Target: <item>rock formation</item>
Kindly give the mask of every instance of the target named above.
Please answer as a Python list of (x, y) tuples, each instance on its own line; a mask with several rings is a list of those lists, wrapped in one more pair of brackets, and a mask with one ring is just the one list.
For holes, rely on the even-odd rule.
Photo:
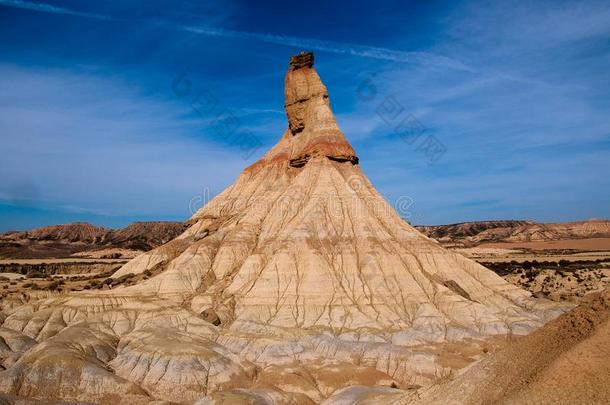
[(285, 82), (285, 107), (289, 126), (281, 138), (260, 160), (244, 170), (236, 182), (192, 216), (189, 228), (177, 238), (126, 263), (113, 277), (147, 272), (151, 277), (131, 286), (85, 293), (59, 295), (2, 310), (7, 315), (2, 327), (16, 332), (25, 345), (37, 343), (0, 374), (0, 391), (11, 395), (85, 401), (143, 403), (155, 399), (206, 404), (251, 401), (258, 403), (308, 403), (324, 401), (336, 390), (354, 384), (375, 385), (384, 390), (425, 385), (473, 360), (442, 355), (438, 346), (448, 342), (471, 348), (490, 335), (526, 334), (562, 312), (555, 304), (536, 300), (477, 263), (445, 249), (407, 224), (375, 189), (360, 168), (357, 155), (340, 130), (330, 108), (327, 91), (313, 67), (313, 54), (299, 54), (291, 59)]

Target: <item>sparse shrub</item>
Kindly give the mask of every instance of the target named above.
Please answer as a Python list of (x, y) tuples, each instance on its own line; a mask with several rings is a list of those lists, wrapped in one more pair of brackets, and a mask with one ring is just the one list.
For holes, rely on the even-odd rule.
[(35, 270), (31, 270), (27, 272), (26, 277), (27, 278), (45, 278), (46, 276), (45, 274), (39, 271)]
[(58, 290), (59, 286), (59, 283), (56, 281), (54, 281), (52, 282), (46, 286), (46, 289), (50, 291), (54, 291)]
[(537, 274), (538, 273), (534, 270), (529, 269), (531, 270), (525, 270), (525, 275), (527, 278), (529, 282), (533, 281), (535, 278)]
[(110, 277), (113, 274), (120, 268), (120, 266), (111, 270), (95, 275), (95, 277), (104, 278)]
[(132, 277), (136, 276), (132, 273), (128, 273), (114, 280), (114, 284), (128, 283)]

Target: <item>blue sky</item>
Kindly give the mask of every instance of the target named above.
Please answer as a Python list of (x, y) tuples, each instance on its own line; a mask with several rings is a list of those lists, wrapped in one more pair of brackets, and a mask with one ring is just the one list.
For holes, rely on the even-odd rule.
[[(397, 1), (302, 2), (178, 1), (0, 1), (0, 231), (82, 220), (114, 228), (135, 220), (185, 220), (193, 207), (231, 184), (238, 174), (278, 140), (287, 124), (283, 112), (283, 80), (289, 56), (303, 49), (315, 51), (317, 69), (328, 88), (339, 124), (358, 153), (363, 169), (390, 203), (407, 196), (412, 202), (405, 214), (415, 224), (432, 224), (491, 219), (529, 219), (547, 222), (610, 217), (610, 3), (606, 1), (440, 1), (417, 2)], [(239, 145), (214, 130), (214, 116), (194, 112), (189, 98), (172, 91), (172, 82), (183, 72), (190, 81), (192, 93), (212, 94), (221, 108), (239, 120), (238, 131), (251, 133), (263, 146), (246, 159)], [(405, 141), (378, 111), (389, 100), (446, 151), (435, 163), (420, 148)], [(363, 83), (375, 89), (372, 97), (363, 97)]]

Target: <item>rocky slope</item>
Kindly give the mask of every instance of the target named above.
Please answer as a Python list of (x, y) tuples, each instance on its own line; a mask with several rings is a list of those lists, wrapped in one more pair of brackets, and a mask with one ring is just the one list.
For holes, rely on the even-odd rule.
[(23, 232), (10, 232), (0, 235), (0, 257), (25, 259), (30, 258), (67, 257), (77, 252), (94, 251), (105, 249), (124, 249), (141, 252), (146, 251), (163, 244), (176, 237), (186, 229), (186, 225), (178, 222), (134, 222), (126, 227), (119, 229), (108, 229), (85, 223), (77, 223), (49, 226)]
[[(373, 385), (390, 390), (428, 385), (475, 360), (482, 352), (476, 350), (488, 337), (529, 333), (566, 310), (564, 306), (536, 299), (472, 260), (445, 249), (404, 222), (375, 189), (360, 168), (358, 156), (340, 130), (330, 108), (327, 90), (313, 67), (313, 54), (299, 54), (291, 59), (285, 82), (285, 108), (289, 126), (279, 141), (260, 160), (244, 170), (236, 182), (191, 217), (190, 227), (175, 239), (128, 262), (111, 277), (109, 289), (57, 295), (27, 302), (3, 303), (4, 329), (28, 351), (9, 350), (0, 375), (0, 391), (8, 395), (106, 403), (147, 403), (153, 400), (206, 404), (233, 403), (309, 404), (324, 401), (337, 390), (353, 384)], [(126, 277), (137, 281), (119, 284)], [(452, 354), (443, 350), (453, 346)]]
[(610, 220), (590, 220), (576, 222), (543, 224), (529, 221), (491, 221), (469, 222), (448, 225), (430, 226), (421, 226), (415, 227), (426, 235), (435, 239), (444, 244), (450, 244), (472, 246), (486, 242), (518, 242), (541, 241), (551, 241), (590, 238), (605, 238), (610, 237)]

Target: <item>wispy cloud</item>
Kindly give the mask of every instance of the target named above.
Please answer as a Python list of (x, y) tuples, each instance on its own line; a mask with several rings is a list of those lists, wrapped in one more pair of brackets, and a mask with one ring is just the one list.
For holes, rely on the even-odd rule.
[(282, 110), (269, 108), (240, 108), (236, 115), (241, 116), (253, 115), (266, 114), (278, 114), (283, 116), (286, 113)]
[[(172, 29), (213, 37), (238, 39), (254, 41), (331, 53), (389, 61), (424, 65), (464, 71), (473, 71), (470, 67), (458, 60), (434, 53), (415, 51), (407, 51), (378, 47), (309, 38), (287, 36), (263, 33), (239, 31), (220, 28), (211, 28), (200, 26), (187, 26), (164, 21), (141, 21), (145, 23), (150, 23)], [(46, 3), (30, 2), (19, 0), (0, 0), (0, 5), (10, 7), (49, 13), (71, 15), (106, 20), (112, 20), (115, 18), (109, 16), (84, 12), (62, 7), (57, 7)]]
[(383, 136), (384, 126), (374, 128), (364, 140), (355, 142), (355, 150), (366, 150), (368, 156), (362, 160), (373, 183), (391, 200), (407, 192), (417, 203), (415, 212), (422, 216), (412, 218), (415, 223), (438, 223), (491, 218), (529, 218), (545, 221), (559, 221), (608, 216), (610, 196), (607, 176), (602, 175), (610, 170), (608, 140), (610, 128), (607, 118), (610, 104), (607, 92), (608, 51), (607, 40), (610, 36), (610, 6), (607, 1), (561, 2), (517, 2), (491, 4), (469, 3), (456, 8), (445, 21), (444, 32), (450, 33), (446, 39), (439, 39), (433, 52), (460, 56), (479, 69), (480, 74), (466, 74), (456, 71), (435, 71), (424, 66), (390, 66), (373, 78), (380, 97), (373, 103), (360, 102), (351, 114), (344, 114), (343, 121), (350, 122), (376, 116), (375, 108), (385, 95), (395, 95), (401, 104), (447, 145), (448, 151), (439, 167), (427, 168), (423, 159), (411, 158), (409, 149), (398, 139)]
[(463, 63), (455, 59), (433, 53), (404, 51), (385, 48), (307, 38), (230, 30), (188, 26), (173, 26), (176, 28), (203, 35), (250, 40), (295, 47), (332, 53), (349, 55), (382, 60), (429, 65), (459, 70), (473, 70)]
[(138, 89), (119, 80), (60, 70), (46, 69), (25, 69), (0, 63), (0, 85), (4, 89), (0, 96), (0, 135), (4, 156), (0, 161), (0, 203), (56, 207), (108, 215), (149, 214), (159, 212), (187, 217), (190, 198), (208, 187), (212, 193), (219, 192), (231, 182), (244, 165), (242, 158), (232, 149), (208, 140), (209, 129), (198, 120), (192, 120), (186, 115), (190, 107), (179, 102), (148, 96)]
[(0, 5), (8, 7), (43, 12), (48, 13), (70, 15), (103, 20), (111, 20), (112, 18), (108, 16), (92, 13), (78, 11), (45, 3), (32, 2), (17, 0), (0, 0)]

